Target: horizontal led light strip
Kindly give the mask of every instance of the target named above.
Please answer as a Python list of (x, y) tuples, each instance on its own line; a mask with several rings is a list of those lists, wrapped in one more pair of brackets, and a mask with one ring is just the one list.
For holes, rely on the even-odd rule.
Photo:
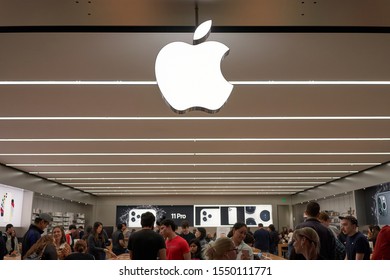
[[(84, 186), (89, 185), (118, 185), (116, 186), (123, 185), (208, 185), (212, 184), (219, 185), (242, 185), (277, 185), (284, 184), (288, 186), (289, 188), (289, 185), (297, 184), (297, 182), (241, 182), (237, 181), (239, 182), (123, 182), (117, 182), (113, 183), (109, 182), (100, 182), (96, 183), (86, 182), (79, 183), (67, 182), (68, 185), (80, 185)], [(299, 184), (308, 185), (318, 184), (321, 183), (326, 183), (324, 182), (299, 182)]]
[(358, 138), (355, 137), (351, 138), (32, 138), (28, 139), (24, 138), (8, 138), (0, 139), (0, 142), (238, 142), (265, 141), (390, 141), (390, 138), (383, 137), (375, 138)]
[(307, 153), (303, 152), (291, 153), (278, 152), (270, 153), (262, 153), (251, 152), (247, 153), (0, 153), (0, 156), (277, 156), (281, 155), (296, 156), (300, 156), (305, 155), (309, 156), (325, 155), (329, 156), (348, 155), (390, 155), (390, 152), (334, 152), (336, 153), (328, 152), (317, 152)]
[(146, 164), (138, 163), (133, 163), (135, 164), (128, 163), (107, 164), (103, 163), (97, 164), (70, 164), (66, 163), (60, 164), (49, 164), (51, 163), (37, 164), (30, 163), (22, 164), (24, 163), (16, 164), (6, 164), (6, 166), (15, 167), (71, 167), (92, 167), (103, 166), (107, 167), (114, 166), (116, 167), (121, 166), (367, 166), (378, 165), (382, 163), (369, 162), (365, 163), (357, 162), (351, 162), (349, 163), (166, 163), (162, 164), (158, 163), (144, 163)]
[[(352, 81), (336, 81), (338, 80), (330, 81), (316, 81), (312, 80), (304, 81), (270, 81), (230, 81), (228, 82), (234, 85), (390, 85), (390, 81), (358, 81), (360, 80)], [(46, 81), (40, 80), (42, 81), (0, 81), (0, 85), (119, 85), (157, 85), (157, 81)]]
[(38, 121), (45, 120), (97, 120), (113, 121), (122, 120), (132, 120), (136, 121), (157, 120), (178, 121), (187, 120), (390, 120), (390, 116), (294, 116), (286, 117), (274, 116), (244, 117), (219, 117), (215, 116), (211, 117), (169, 117), (53, 117), (28, 117), (19, 116), (17, 117), (0, 117), (0, 121), (17, 120), (24, 120), (29, 121), (40, 120)]
[[(328, 180), (337, 179), (341, 177), (246, 177), (240, 176), (242, 177), (151, 177), (122, 177), (124, 178), (117, 177), (113, 178), (91, 177), (86, 178), (84, 177), (79, 178), (77, 177), (69, 178), (71, 177), (66, 177), (46, 178), (49, 180), (65, 181), (70, 180), (70, 181), (96, 180), (192, 180), (196, 181), (207, 180), (275, 180), (273, 179), (282, 180)], [(318, 183), (320, 182), (315, 182)]]
[(306, 174), (317, 173), (357, 173), (358, 171), (345, 170), (341, 171), (314, 171), (316, 170), (309, 171), (306, 170), (302, 171), (84, 171), (58, 171), (38, 172), (34, 171), (28, 173), (37, 175), (38, 174), (269, 174), (267, 173), (274, 174), (281, 174), (286, 173), (293, 174), (308, 173)]
[[(217, 195), (218, 194), (229, 195), (235, 195), (233, 196), (242, 195), (288, 195), (297, 193), (297, 191), (283, 191), (271, 193), (267, 192), (258, 192), (254, 191), (248, 192), (242, 193), (244, 192), (228, 192), (218, 191)], [(91, 192), (91, 194), (98, 196), (122, 196), (126, 195), (137, 196), (156, 196), (156, 194), (154, 193), (136, 192), (138, 193), (130, 192), (124, 192), (122, 191), (117, 193), (113, 192), (103, 193), (95, 192)], [(215, 194), (215, 192), (204, 192), (182, 193), (176, 192), (174, 193), (170, 192), (170, 193), (159, 192), (157, 196), (165, 196), (182, 195), (203, 196), (208, 196), (211, 194)]]
[[(253, 192), (270, 192), (291, 191), (297, 191), (301, 190), (300, 188), (296, 188), (292, 189), (293, 188), (271, 189), (261, 189), (263, 190), (257, 189), (242, 189), (239, 188), (235, 189), (226, 189), (226, 191), (231, 192), (241, 192), (246, 191)], [(155, 190), (157, 189), (150, 189), (151, 193), (158, 195), (160, 193), (156, 193), (156, 191), (169, 192), (184, 192), (182, 193), (189, 192), (196, 192), (198, 189), (168, 189), (161, 189)], [(139, 191), (144, 192), (148, 192), (148, 190), (142, 189), (133, 189), (135, 190), (129, 189), (119, 189), (115, 190), (107, 189), (91, 189), (87, 191), (102, 192), (107, 192), (124, 191), (128, 191), (135, 192)], [(215, 189), (209, 188), (210, 191), (224, 191), (220, 189)]]
[(230, 191), (226, 192), (222, 191), (215, 192), (211, 191), (207, 192), (197, 192), (195, 191), (191, 193), (182, 193), (178, 191), (176, 192), (159, 192), (158, 195), (156, 193), (140, 192), (127, 191), (111, 192), (95, 192), (91, 191), (90, 193), (94, 195), (101, 196), (121, 196), (125, 195), (140, 196), (163, 196), (182, 195), (203, 196), (212, 194), (235, 195), (233, 196), (242, 195), (286, 195), (293, 194), (297, 193), (298, 189), (293, 191), (281, 191), (273, 192), (269, 191), (265, 192), (258, 191), (242, 192), (234, 192)]
[(137, 191), (148, 192), (153, 193), (157, 195), (161, 192), (167, 192), (171, 191), (176, 192), (187, 192), (195, 193), (201, 191), (222, 191), (220, 192), (227, 191), (240, 192), (247, 191), (251, 191), (255, 192), (264, 191), (272, 192), (279, 191), (295, 191), (295, 192), (307, 190), (313, 187), (286, 187), (274, 188), (270, 187), (266, 188), (260, 188), (256, 187), (252, 188), (247, 188), (244, 186), (236, 186), (232, 188), (215, 188), (212, 186), (200, 186), (195, 188), (185, 188), (181, 187), (175, 188), (171, 188), (171, 189), (163, 187), (157, 188), (128, 188), (124, 187), (112, 188), (113, 187), (107, 188), (102, 188), (96, 187), (98, 188), (90, 187), (91, 188), (83, 187), (73, 187), (73, 188), (87, 192), (101, 192), (124, 191)]
[[(245, 189), (249, 190), (261, 188), (262, 189), (290, 189), (292, 190), (297, 188), (302, 189), (310, 188), (310, 186), (302, 186), (298, 185), (286, 186), (275, 186), (271, 185), (267, 186), (243, 186), (239, 184), (231, 186), (220, 186), (216, 185), (212, 186), (201, 186), (197, 187), (189, 186), (183, 186), (179, 189), (187, 190), (188, 191), (192, 190), (196, 190), (200, 188), (207, 188), (211, 190), (214, 189), (232, 189), (234, 190)], [(113, 187), (93, 186), (79, 186), (78, 189), (86, 189), (84, 190), (93, 189), (99, 189), (103, 190), (108, 189), (108, 190), (115, 189), (137, 189), (146, 190), (145, 187), (135, 186), (123, 186)], [(147, 190), (151, 189), (158, 190), (164, 189), (171, 190), (177, 190), (177, 186), (171, 187), (173, 186), (151, 186), (147, 188)]]

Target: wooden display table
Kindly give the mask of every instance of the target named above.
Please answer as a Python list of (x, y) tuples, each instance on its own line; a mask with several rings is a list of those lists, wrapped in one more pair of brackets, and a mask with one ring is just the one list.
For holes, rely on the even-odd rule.
[(129, 253), (126, 253), (119, 255), (115, 258), (110, 257), (110, 258), (107, 259), (112, 260), (130, 260), (130, 256)]
[(284, 251), (287, 250), (288, 244), (286, 243), (279, 243), (278, 246), (278, 255), (279, 257), (283, 257), (283, 249)]
[[(267, 253), (269, 254), (265, 253), (263, 254), (266, 254), (261, 257), (264, 257), (260, 260), (287, 260), (281, 256), (278, 256), (273, 254)], [(259, 249), (252, 247), (252, 250), (254, 254), (258, 254), (260, 251)]]
[(269, 256), (268, 256), (270, 260), (287, 260), (284, 258), (273, 254), (269, 254)]
[(21, 255), (19, 254), (15, 256), (12, 256), (8, 255), (4, 256), (4, 260), (21, 260)]

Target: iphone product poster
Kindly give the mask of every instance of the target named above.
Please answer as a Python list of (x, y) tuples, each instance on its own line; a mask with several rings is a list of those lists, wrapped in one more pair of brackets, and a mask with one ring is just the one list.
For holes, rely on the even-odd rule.
[(23, 190), (21, 189), (8, 186), (0, 184), (0, 227), (4, 227), (8, 224), (12, 224), (16, 227), (21, 226), (22, 208), (23, 202)]

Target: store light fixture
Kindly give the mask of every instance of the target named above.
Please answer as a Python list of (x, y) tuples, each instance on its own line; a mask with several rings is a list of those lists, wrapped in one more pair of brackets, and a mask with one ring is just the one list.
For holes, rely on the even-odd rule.
[(208, 152), (190, 153), (179, 153), (161, 152), (159, 153), (0, 153), (0, 156), (283, 156), (312, 156), (325, 155), (329, 156), (350, 155), (350, 156), (357, 155), (390, 155), (390, 152), (235, 152), (227, 153), (229, 152), (217, 153)]
[[(254, 80), (252, 81), (229, 81), (230, 84), (235, 85), (303, 85), (369, 85), (390, 85), (390, 81), (382, 80), (376, 80), (378, 81), (370, 80), (325, 80), (321, 81), (309, 80), (300, 80), (302, 81), (294, 80), (281, 80), (277, 81), (267, 80)], [(157, 85), (157, 81), (109, 81), (111, 80), (101, 81), (96, 80), (84, 81), (78, 80), (70, 81), (61, 81), (37, 80), (25, 81), (0, 81), (0, 85), (4, 86), (13, 85), (11, 86), (20, 85), (61, 85), (65, 86), (70, 85), (80, 86), (97, 85), (128, 86), (151, 86)]]
[(72, 163), (44, 163), (40, 164), (28, 163), (10, 164), (6, 164), (6, 166), (15, 167), (74, 167), (108, 167), (113, 166), (117, 167), (124, 166), (188, 166), (367, 166), (378, 165), (382, 163), (376, 162), (365, 162), (367, 163), (359, 162), (345, 162), (341, 163), (335, 162), (318, 163), (314, 162), (307, 163), (301, 162), (297, 162), (295, 163), (118, 163), (114, 164), (104, 163), (95, 163), (97, 164), (89, 163), (82, 164)]
[(307, 174), (316, 173), (342, 173), (340, 174), (349, 173), (356, 173), (360, 171), (348, 170), (332, 170), (334, 171), (326, 170), (299, 170), (293, 171), (289, 170), (285, 171), (277, 170), (279, 171), (251, 171), (243, 170), (245, 171), (239, 170), (241, 171), (35, 171), (28, 173), (37, 175), (50, 174), (285, 174), (283, 173), (290, 174), (298, 174), (303, 173)]
[[(89, 185), (105, 185), (109, 186), (114, 185), (114, 186), (125, 185), (221, 185), (225, 186), (230, 185), (278, 185), (282, 184), (289, 185), (297, 184), (297, 182), (276, 182), (278, 181), (270, 182), (244, 182), (239, 181), (235, 182), (116, 182), (112, 183), (108, 182), (83, 182), (79, 183), (73, 182), (66, 183), (71, 186), (76, 186), (80, 185), (84, 186)], [(299, 184), (306, 185), (311, 185), (315, 184), (326, 183), (324, 182), (299, 182)]]
[(275, 179), (282, 180), (333, 180), (341, 177), (310, 177), (295, 176), (297, 177), (292, 176), (288, 177), (246, 177), (240, 176), (242, 177), (58, 177), (46, 178), (49, 180), (66, 181), (70, 180), (71, 181), (76, 180), (74, 181), (93, 180), (194, 180), (198, 181), (205, 180), (271, 180)]
[[(192, 191), (201, 189), (214, 190), (225, 189), (237, 191), (244, 190), (252, 190), (254, 189), (259, 191), (259, 188), (263, 189), (267, 189), (269, 192), (269, 189), (273, 190), (284, 189), (292, 190), (301, 189), (306, 189), (311, 187), (306, 186), (302, 186), (298, 185), (294, 186), (247, 186), (240, 185), (228, 186), (222, 186), (214, 185), (212, 186), (201, 186), (197, 187), (187, 186), (180, 187), (180, 190), (187, 191)], [(151, 186), (146, 189), (144, 187), (130, 186), (120, 186), (113, 188), (114, 187), (92, 186), (85, 186), (77, 187), (77, 189), (88, 190), (115, 190), (113, 189), (120, 190), (143, 190), (141, 191), (150, 190), (179, 190), (174, 186), (165, 185), (167, 186)]]
[[(275, 192), (271, 193), (263, 192), (255, 192), (257, 191), (243, 193), (231, 192), (223, 192), (219, 191), (218, 193), (210, 192), (202, 192), (186, 193), (186, 195), (201, 196), (220, 195), (222, 194), (227, 196), (228, 195), (236, 196), (239, 195), (252, 195), (250, 196), (259, 195), (289, 195), (294, 194), (297, 192), (295, 191), (291, 191)], [(91, 194), (98, 196), (155, 196), (156, 194), (137, 192), (138, 193), (130, 192), (109, 192), (105, 193), (93, 192)], [(184, 194), (179, 192), (171, 193), (159, 192), (158, 196), (165, 196), (182, 195)]]
[(338, 138), (334, 137), (332, 138), (1, 138), (0, 142), (243, 142), (280, 141), (348, 141), (390, 141), (390, 138), (386, 137), (353, 137), (349, 138), (345, 137)]
[(173, 121), (185, 121), (189, 120), (194, 121), (194, 120), (198, 121), (211, 120), (215, 121), (236, 120), (390, 120), (390, 116), (256, 116), (250, 116), (246, 117), (242, 116), (234, 117), (220, 117), (216, 116), (210, 117), (211, 116), (199, 117), (159, 117), (155, 116), (145, 117), (132, 116), (124, 117), (81, 117), (83, 116), (75, 117), (60, 117), (56, 116), (42, 117), (22, 116), (14, 117), (9, 117), (1, 116), (0, 121), (10, 121), (15, 120), (19, 121), (22, 120), (26, 121), (59, 120), (67, 120), (71, 121), (75, 120), (88, 121), (93, 121), (97, 120), (110, 121), (126, 120), (133, 121), (152, 121), (156, 120)]

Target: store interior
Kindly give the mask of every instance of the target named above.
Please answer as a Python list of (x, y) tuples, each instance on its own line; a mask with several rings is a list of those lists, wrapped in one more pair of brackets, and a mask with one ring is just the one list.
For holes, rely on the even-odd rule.
[[(0, 219), (0, 229), (13, 222), (19, 237), (24, 234), (35, 215), (41, 212), (52, 213), (56, 223), (62, 223), (65, 227), (70, 223), (87, 226), (99, 220), (106, 227), (114, 227), (121, 219), (123, 209), (152, 209), (185, 205), (194, 211), (192, 227), (196, 227), (196, 206), (212, 209), (231, 207), (240, 212), (240, 207), (266, 205), (271, 207), (271, 219), (278, 230), (292, 228), (304, 219), (303, 212), (308, 201), (316, 201), (338, 222), (336, 216), (349, 214), (356, 216), (363, 231), (371, 224), (389, 224), (381, 199), (390, 200), (390, 150), (389, 77), (390, 19), (386, 13), (390, 7), (386, 0), (375, 6), (371, 1), (354, 1), (354, 5), (337, 1), (180, 1), (176, 0), (110, 1), (60, 1), (37, 0), (18, 5), (16, 1), (0, 0), (2, 7), (0, 11), (0, 187), (3, 213)], [(211, 31), (207, 41), (217, 41), (229, 47), (229, 54), (222, 59), (220, 68), (225, 79), (233, 85), (233, 91), (224, 105), (216, 112), (193, 110), (180, 114), (172, 110), (156, 82), (155, 63), (159, 51), (169, 43), (180, 41), (192, 45), (196, 26), (212, 18)], [(210, 223), (209, 230), (215, 232), (220, 225)]]

